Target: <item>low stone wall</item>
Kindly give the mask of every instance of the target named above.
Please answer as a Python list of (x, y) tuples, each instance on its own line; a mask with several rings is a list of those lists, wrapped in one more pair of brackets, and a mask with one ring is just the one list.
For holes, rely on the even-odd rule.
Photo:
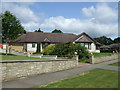
[(66, 59), (68, 60), (30, 60), (14, 61), (5, 61), (1, 62), (2, 64), (2, 68), (0, 68), (0, 71), (2, 71), (2, 80), (5, 81), (13, 80), (19, 78), (28, 77), (34, 75), (40, 74), (42, 73), (53, 72), (67, 69), (75, 67), (78, 65), (78, 60), (74, 59), (75, 60), (71, 59)]
[(99, 63), (112, 60), (117, 59), (118, 59), (118, 54), (113, 54), (108, 56), (96, 57), (92, 56), (91, 64), (92, 62), (92, 64)]

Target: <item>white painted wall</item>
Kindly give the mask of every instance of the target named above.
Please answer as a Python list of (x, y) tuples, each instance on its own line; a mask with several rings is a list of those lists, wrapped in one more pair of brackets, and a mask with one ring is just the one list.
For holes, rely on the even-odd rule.
[(91, 51), (95, 51), (96, 49), (96, 44), (95, 43), (91, 43)]
[(27, 43), (27, 52), (36, 52), (37, 47), (37, 43), (36, 42), (35, 47), (32, 47), (32, 43)]
[(96, 44), (95, 43), (91, 43), (91, 50), (89, 50), (89, 52), (93, 52), (100, 53), (100, 50), (96, 50)]

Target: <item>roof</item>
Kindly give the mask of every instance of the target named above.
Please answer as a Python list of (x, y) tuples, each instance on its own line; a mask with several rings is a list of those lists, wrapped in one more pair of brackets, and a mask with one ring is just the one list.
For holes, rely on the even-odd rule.
[(97, 44), (100, 44), (88, 35), (85, 33), (84, 32), (79, 35), (77, 35), (69, 33), (49, 33), (35, 32), (27, 32), (29, 33), (24, 34), (16, 39), (15, 42), (29, 42), (27, 43), (36, 42), (44, 42), (59, 43), (64, 43), (73, 42), (77, 39), (83, 35), (87, 36), (88, 37), (83, 37), (78, 40), (80, 42), (92, 42), (90, 41), (94, 42), (93, 41)]
[(120, 48), (120, 43), (113, 43), (115, 44), (108, 45), (104, 45), (99, 48), (101, 49), (116, 49)]
[(78, 40), (76, 41), (79, 42), (92, 42), (85, 37), (82, 37)]
[[(85, 37), (83, 37), (80, 40), (78, 40), (78, 42), (93, 42), (96, 43), (97, 45), (100, 45), (101, 44), (94, 39), (90, 37), (89, 35), (84, 32), (78, 35), (78, 38), (84, 35), (87, 36), (86, 38)], [(87, 37), (88, 37), (88, 38)]]
[(25, 35), (23, 35), (16, 40), (16, 41), (21, 42), (45, 42), (60, 43), (65, 43), (70, 42), (76, 39), (77, 35), (73, 34), (63, 33), (49, 33), (35, 32), (29, 32)]
[(104, 45), (105, 46), (101, 46), (100, 49), (110, 49), (110, 46)]

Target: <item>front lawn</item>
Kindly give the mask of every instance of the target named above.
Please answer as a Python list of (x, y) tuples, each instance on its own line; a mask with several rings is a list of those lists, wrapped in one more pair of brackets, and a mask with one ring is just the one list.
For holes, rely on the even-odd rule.
[(24, 56), (11, 55), (6, 55), (2, 54), (4, 55), (0, 54), (0, 57), (2, 57), (2, 60), (44, 60), (46, 58), (36, 58)]
[(94, 57), (106, 56), (112, 55), (114, 53), (93, 53)]
[(66, 79), (53, 83), (49, 84), (45, 86), (45, 85), (37, 87), (38, 88), (118, 88), (118, 72), (116, 71), (107, 70), (99, 69), (96, 69), (92, 70), (84, 75), (79, 75)]
[(115, 66), (120, 66), (120, 62), (116, 62), (118, 63), (109, 64)]

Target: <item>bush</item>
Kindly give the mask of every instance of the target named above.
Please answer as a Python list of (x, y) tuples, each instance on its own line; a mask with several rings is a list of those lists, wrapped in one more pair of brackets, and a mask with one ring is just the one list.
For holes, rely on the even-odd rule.
[(83, 57), (89, 58), (91, 55), (87, 49), (86, 47), (79, 45), (81, 44), (76, 44), (75, 49), (77, 53), (78, 56), (79, 54), (79, 59), (85, 58)]
[(63, 43), (61, 44), (56, 45), (54, 50), (53, 53), (53, 54), (57, 55), (61, 57), (70, 57), (71, 58), (74, 54), (75, 56), (74, 51), (75, 53), (75, 47), (74, 49), (75, 45), (71, 43)]
[(55, 45), (49, 45), (45, 47), (42, 53), (46, 55), (53, 55), (53, 51), (55, 47)]
[(87, 49), (88, 48), (84, 48), (86, 47), (80, 45), (80, 44), (67, 43), (63, 43), (61, 44), (53, 45), (49, 45), (43, 50), (43, 54), (50, 55), (56, 55), (60, 57), (67, 57), (72, 58), (75, 54), (76, 51), (77, 53), (78, 56), (79, 54), (79, 59), (84, 58), (82, 57), (89, 58), (90, 55)]

